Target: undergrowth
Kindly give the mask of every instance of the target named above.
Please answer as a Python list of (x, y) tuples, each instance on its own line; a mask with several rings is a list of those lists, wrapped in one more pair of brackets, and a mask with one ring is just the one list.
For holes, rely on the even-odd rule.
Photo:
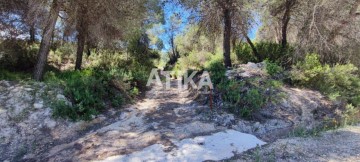
[(223, 65), (221, 60), (217, 60), (210, 63), (206, 70), (210, 71), (211, 78), (216, 87), (216, 89), (221, 95), (221, 97), (224, 102), (224, 106), (231, 112), (242, 117), (250, 119), (253, 115), (255, 113), (266, 105), (267, 103), (276, 102), (281, 96), (278, 90), (282, 85), (283, 82), (268, 78), (264, 80), (260, 78), (254, 78), (239, 80), (229, 80), (225, 75), (226, 70)]
[(122, 71), (123, 70), (114, 70), (108, 71), (96, 69), (89, 69), (81, 71), (68, 71), (60, 73), (48, 72), (45, 77), (45, 81), (49, 84), (61, 87), (64, 91), (65, 96), (69, 99), (71, 103), (68, 103), (64, 101), (56, 101), (53, 105), (53, 113), (54, 117), (58, 117), (67, 118), (75, 121), (78, 120), (89, 120), (94, 116), (110, 108), (119, 108), (134, 97), (138, 95), (140, 87), (145, 84), (143, 78), (139, 78), (140, 74)]

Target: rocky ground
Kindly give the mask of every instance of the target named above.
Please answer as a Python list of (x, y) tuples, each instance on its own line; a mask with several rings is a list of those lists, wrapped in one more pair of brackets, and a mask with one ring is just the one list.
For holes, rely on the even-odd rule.
[(356, 125), (358, 126), (353, 126), (325, 132), (321, 133), (320, 136), (315, 136), (306, 138), (302, 137), (290, 138), (284, 139), (280, 139), (275, 142), (262, 147), (257, 148), (242, 154), (240, 154), (227, 161), (275, 161), (280, 162), (284, 161), (288, 162), (306, 162), (310, 161), (317, 162), (333, 162), (337, 161), (348, 162), (360, 161), (360, 125)]
[[(183, 151), (188, 151), (188, 145), (192, 145), (191, 149), (198, 147), (200, 152), (206, 150), (205, 148), (201, 149), (202, 146), (208, 146), (203, 141), (213, 141), (229, 134), (246, 135), (237, 131), (233, 132), (226, 127), (218, 126), (213, 122), (209, 122), (202, 120), (203, 114), (201, 114), (202, 110), (208, 109), (209, 107), (200, 105), (192, 100), (191, 94), (187, 91), (180, 91), (174, 86), (170, 89), (165, 90), (159, 86), (155, 86), (152, 90), (147, 92), (145, 99), (125, 109), (120, 116), (119, 121), (89, 133), (82, 137), (71, 142), (56, 146), (52, 148), (47, 152), (37, 157), (46, 161), (65, 161), (69, 160), (76, 161), (103, 160), (108, 161), (113, 161), (110, 159), (118, 159), (116, 161), (123, 159), (122, 155), (128, 155), (131, 162), (135, 157), (141, 161), (155, 160), (162, 160), (166, 161), (171, 160), (178, 159), (179, 156), (172, 154), (184, 154)], [(251, 148), (256, 147), (257, 144), (265, 144), (254, 136), (248, 135), (254, 142), (249, 146), (243, 145), (238, 147)], [(232, 151), (238, 148), (230, 144), (216, 147), (217, 148), (222, 148), (227, 146), (229, 148), (227, 154), (233, 155)], [(193, 159), (197, 156), (185, 156), (190, 160), (200, 161), (208, 159)], [(217, 155), (214, 158), (214, 153), (208, 155), (203, 158), (210, 157), (216, 160), (220, 160)], [(135, 156), (142, 153), (148, 155), (156, 154), (152, 156)], [(191, 139), (196, 137), (202, 138), (195, 141)], [(175, 85), (178, 81), (173, 81), (171, 85)], [(210, 136), (219, 132), (215, 137)], [(221, 159), (227, 158), (232, 156), (226, 156)]]
[(46, 150), (56, 145), (74, 140), (88, 131), (111, 122), (117, 118), (108, 119), (107, 116), (112, 116), (109, 114), (100, 115), (90, 122), (72, 122), (60, 119), (54, 119), (52, 116), (52, 110), (48, 101), (63, 100), (68, 103), (68, 101), (59, 89), (45, 85), (44, 83), (24, 83), (5, 81), (0, 81), (0, 161), (20, 161), (23, 159), (33, 159)]
[[(166, 90), (159, 86), (155, 86), (147, 92), (144, 99), (118, 112), (112, 111), (94, 118), (92, 121), (75, 123), (59, 119), (53, 119), (46, 98), (51, 98), (55, 100), (66, 100), (61, 91), (41, 83), (19, 83), (4, 81), (0, 81), (0, 161), (119, 161), (196, 161), (229, 159), (250, 161), (255, 160), (259, 157), (269, 157), (274, 149), (279, 154), (274, 154), (275, 159), (290, 161), (294, 158), (283, 158), (289, 154), (296, 159), (300, 157), (317, 158), (317, 154), (305, 156), (306, 152), (311, 152), (311, 147), (325, 148), (327, 143), (316, 143), (316, 138), (307, 139), (295, 138), (285, 139), (294, 129), (301, 128), (310, 130), (322, 124), (324, 120), (333, 119), (339, 110), (323, 96), (319, 92), (283, 86), (281, 90), (285, 97), (275, 104), (269, 104), (258, 112), (258, 121), (252, 121), (244, 120), (226, 112), (223, 107), (214, 107), (214, 111), (210, 111), (209, 103), (201, 104), (195, 100), (195, 94), (187, 90), (179, 91), (176, 87), (177, 81), (172, 81), (172, 88)], [(250, 63), (227, 72), (228, 77), (240, 78), (264, 76), (263, 65)], [(357, 158), (352, 153), (340, 150), (341, 148), (352, 149), (347, 143), (356, 143), (356, 138), (352, 141), (348, 138), (343, 137), (344, 141), (337, 144), (333, 142), (331, 146), (339, 145), (337, 151), (334, 156), (347, 156)], [(272, 143), (264, 146), (258, 157), (252, 152), (241, 153), (266, 143)], [(290, 143), (285, 140), (296, 142), (284, 148), (281, 144)], [(298, 152), (291, 151), (305, 147)], [(356, 136), (357, 132), (352, 134), (348, 136)]]

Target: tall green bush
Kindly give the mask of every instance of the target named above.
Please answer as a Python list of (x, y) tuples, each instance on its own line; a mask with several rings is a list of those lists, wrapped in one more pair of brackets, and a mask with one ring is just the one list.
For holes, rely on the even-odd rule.
[(224, 67), (222, 59), (214, 59), (207, 63), (205, 70), (209, 71), (211, 80), (213, 84), (218, 84), (227, 79), (225, 75), (226, 71), (226, 68)]
[(291, 63), (291, 58), (293, 54), (294, 50), (294, 48), (290, 46), (289, 45), (286, 49), (282, 49), (282, 47), (280, 44), (271, 42), (257, 42), (259, 43), (255, 43), (255, 46), (257, 51), (259, 55), (259, 58), (254, 55), (252, 50), (250, 46), (246, 43), (241, 43), (235, 47), (235, 52), (239, 61), (243, 63), (252, 62), (261, 62), (265, 60), (268, 60), (272, 62), (275, 62), (281, 65), (285, 66), (289, 66)]
[(352, 64), (348, 64), (342, 65), (338, 64), (334, 66), (331, 66), (327, 64), (321, 64), (318, 54), (308, 54), (305, 59), (305, 60), (298, 63), (294, 66), (291, 75), (293, 82), (296, 84), (318, 90), (324, 93), (333, 99), (339, 99), (347, 101), (355, 106), (359, 106), (360, 104), (359, 100), (360, 92), (360, 80), (358, 75), (358, 68)]

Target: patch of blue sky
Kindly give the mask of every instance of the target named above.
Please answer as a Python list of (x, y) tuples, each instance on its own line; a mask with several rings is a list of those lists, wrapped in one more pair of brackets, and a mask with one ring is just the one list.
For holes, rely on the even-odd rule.
[(165, 4), (163, 9), (164, 9), (165, 24), (158, 26), (162, 32), (159, 33), (158, 37), (163, 41), (164, 47), (163, 51), (167, 51), (171, 48), (170, 45), (170, 34), (172, 33), (167, 32), (167, 29), (169, 29), (171, 25), (170, 21), (169, 21), (172, 15), (177, 14), (180, 16), (181, 20), (181, 22), (176, 31), (174, 31), (174, 34), (177, 35), (181, 33), (185, 32), (186, 26), (189, 25), (189, 18), (191, 13), (183, 8), (183, 7), (179, 5), (174, 2), (169, 2)]
[[(179, 14), (182, 22), (179, 27), (177, 31), (175, 31), (175, 35), (181, 34), (182, 33), (186, 31), (186, 26), (190, 25), (189, 18), (191, 15), (190, 11), (188, 11), (184, 8), (182, 6), (170, 1), (163, 6), (164, 12), (165, 24), (155, 26), (156, 30), (160, 31), (162, 32), (157, 32), (159, 38), (163, 41), (164, 47), (163, 52), (169, 51), (171, 49), (170, 42), (170, 34), (166, 30), (170, 28), (170, 21), (171, 16), (175, 14)], [(253, 41), (256, 37), (256, 35), (261, 24), (260, 19), (258, 15), (254, 15), (254, 19), (255, 21), (252, 25), (251, 29), (249, 31), (249, 36)]]

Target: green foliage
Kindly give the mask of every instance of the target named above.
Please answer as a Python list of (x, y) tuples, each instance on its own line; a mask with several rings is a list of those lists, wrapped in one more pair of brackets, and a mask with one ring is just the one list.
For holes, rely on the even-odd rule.
[(263, 106), (265, 101), (262, 97), (258, 89), (251, 89), (248, 91), (247, 92), (244, 97), (244, 101), (246, 102), (247, 107), (253, 107), (257, 109), (262, 107)]
[(357, 74), (358, 69), (354, 65), (350, 64), (341, 65), (337, 64), (337, 65), (331, 67), (327, 64), (323, 65), (320, 63), (319, 58), (317, 54), (310, 54), (306, 56), (304, 61), (298, 63), (293, 69), (291, 73), (292, 79), (296, 84), (318, 90), (327, 95), (331, 98), (343, 100), (349, 102), (355, 106), (359, 106), (360, 82), (359, 76)]
[(222, 82), (222, 81), (226, 79), (225, 72), (226, 74), (226, 69), (223, 64), (223, 61), (221, 59), (217, 59), (210, 62), (209, 63), (205, 69), (208, 71), (209, 71), (211, 80), (213, 84), (218, 84)]
[(256, 62), (258, 61), (258, 58), (256, 58), (252, 51), (251, 47), (249, 47), (251, 46), (245, 43), (241, 43), (241, 44), (236, 46), (235, 49), (235, 53), (238, 59), (241, 63)]
[(30, 80), (31, 78), (31, 74), (27, 73), (19, 72), (12, 72), (4, 69), (0, 69), (0, 80), (8, 80), (13, 81), (26, 80)]
[(269, 60), (269, 61), (278, 63), (279, 64), (284, 66), (289, 64), (294, 51), (294, 48), (289, 46), (285, 49), (282, 49), (281, 45), (276, 43), (268, 42), (259, 42), (254, 44), (260, 56), (258, 59), (254, 54), (249, 44), (245, 43), (241, 43), (235, 47), (235, 52), (239, 61), (243, 63), (252, 62), (261, 62), (265, 60)]
[(343, 120), (342, 124), (345, 125), (352, 125), (358, 123), (360, 121), (359, 116), (360, 118), (360, 112), (359, 108), (355, 107), (351, 104), (349, 104), (345, 107), (345, 111), (344, 111), (342, 116)]
[[(266, 95), (265, 87), (259, 87), (254, 85), (250, 85), (246, 82), (244, 82), (232, 80), (231, 81), (227, 80), (220, 83), (217, 87), (218, 89), (221, 93), (222, 94), (222, 98), (231, 112), (241, 116), (245, 118), (251, 118), (254, 112), (255, 112), (263, 107), (269, 99), (269, 97), (271, 97)], [(250, 86), (250, 88), (246, 87)]]
[[(54, 64), (58, 66), (60, 65), (65, 61), (63, 60), (74, 62), (75, 60), (76, 51), (76, 47), (75, 44), (71, 43), (66, 43), (62, 45), (57, 45), (60, 46), (54, 49), (53, 50), (55, 51), (51, 51), (49, 55), (49, 62), (52, 63), (56, 63)], [(61, 43), (56, 43), (59, 44)]]
[(58, 48), (58, 49), (56, 50), (60, 52), (62, 57), (70, 57), (70, 56), (75, 54), (76, 52), (76, 47), (73, 45), (75, 44), (67, 43), (63, 45)]
[(134, 96), (138, 96), (140, 92), (140, 90), (136, 87), (135, 87), (130, 91), (130, 95)]
[(124, 103), (123, 94), (111, 84), (113, 79), (123, 79), (118, 77), (122, 75), (122, 74), (116, 76), (106, 71), (92, 69), (80, 71), (70, 71), (57, 74), (50, 72), (45, 75), (45, 80), (50, 83), (60, 83), (64, 90), (65, 95), (69, 98), (72, 103), (72, 105), (66, 103), (61, 101), (54, 103), (54, 116), (59, 117), (68, 118), (72, 120), (90, 120), (92, 116), (97, 114), (105, 110), (107, 106), (106, 103), (109, 102), (116, 107), (120, 107)]
[(274, 76), (282, 72), (283, 72), (283, 68), (275, 63), (272, 62), (268, 60), (265, 60), (266, 65), (266, 69), (267, 73), (271, 76)]
[(147, 67), (151, 68), (154, 67), (154, 62), (153, 64), (152, 59), (158, 59), (161, 57), (160, 56), (157, 51), (149, 49), (149, 45), (150, 39), (149, 39), (147, 34), (141, 33), (143, 32), (137, 31), (139, 32), (135, 32), (132, 38), (130, 39), (129, 44), (127, 48), (127, 52), (129, 52), (131, 57), (133, 60), (133, 62), (135, 62)]
[(330, 128), (322, 128), (322, 127), (311, 129), (310, 130), (303, 127), (298, 127), (294, 128), (289, 134), (289, 137), (300, 137), (304, 138), (309, 137), (315, 137), (319, 136), (321, 132), (328, 130)]
[(142, 90), (146, 89), (146, 85), (149, 75), (151, 71), (151, 69), (147, 66), (142, 65), (140, 64), (136, 63), (131, 66), (130, 67), (128, 70), (129, 81), (131, 82), (134, 87), (137, 87)]
[(0, 43), (0, 68), (11, 70), (24, 71), (28, 71), (32, 69), (35, 66), (38, 48), (39, 48), (37, 44), (30, 45), (25, 41), (21, 40), (9, 39), (10, 40), (5, 40)]

